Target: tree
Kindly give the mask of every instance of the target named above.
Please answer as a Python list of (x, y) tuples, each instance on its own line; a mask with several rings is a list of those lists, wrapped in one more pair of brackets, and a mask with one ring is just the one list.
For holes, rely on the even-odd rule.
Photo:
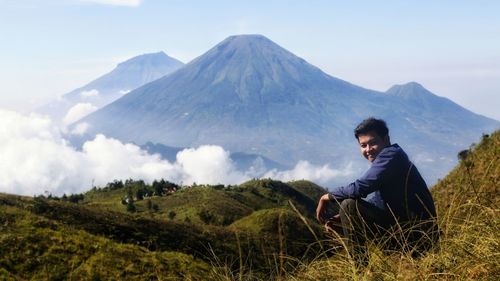
[(138, 189), (136, 192), (135, 196), (137, 200), (143, 200), (144, 198), (144, 194), (142, 189)]
[(84, 199), (84, 195), (82, 194), (72, 194), (68, 197), (68, 201), (74, 203), (78, 203), (79, 201), (83, 201)]
[(112, 182), (107, 183), (106, 187), (104, 187), (110, 190), (113, 190), (123, 188), (124, 186), (123, 182), (120, 180), (116, 180), (116, 179)]
[(152, 186), (154, 193), (158, 196), (162, 196), (163, 192), (163, 187), (162, 183), (163, 179), (159, 182), (155, 180), (153, 181)]
[(132, 202), (134, 201), (130, 201), (127, 203), (127, 207), (126, 207), (128, 212), (132, 212), (132, 213), (137, 211), (137, 209), (134, 203)]

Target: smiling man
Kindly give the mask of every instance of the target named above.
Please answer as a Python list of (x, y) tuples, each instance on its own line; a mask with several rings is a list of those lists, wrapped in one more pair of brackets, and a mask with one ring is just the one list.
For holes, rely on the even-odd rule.
[[(415, 254), (421, 253), (436, 241), (437, 237), (436, 216), (434, 202), (425, 182), (416, 168), (401, 147), (390, 142), (389, 131), (384, 120), (369, 118), (360, 123), (353, 132), (360, 146), (361, 154), (371, 163), (371, 167), (357, 180), (347, 185), (338, 187), (321, 197), (316, 210), (317, 219), (347, 239), (348, 244), (351, 250), (357, 250), (364, 245), (367, 239), (371, 240), (385, 234), (390, 229), (398, 229), (402, 232), (398, 235), (405, 240), (405, 248)], [(325, 217), (327, 213), (326, 209), (329, 202), (340, 203), (339, 213), (332, 218)], [(364, 199), (371, 193), (370, 199)]]

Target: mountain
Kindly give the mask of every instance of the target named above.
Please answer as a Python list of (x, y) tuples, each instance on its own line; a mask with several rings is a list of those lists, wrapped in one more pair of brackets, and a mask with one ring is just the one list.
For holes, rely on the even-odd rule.
[[(432, 124), (438, 133), (444, 129), (437, 129), (442, 126), (452, 126), (448, 131), (456, 133), (461, 128), (483, 127), (485, 129), (489, 128), (485, 124), (499, 123), (493, 120), (471, 112), (446, 98), (437, 96), (426, 89), (421, 85), (415, 82), (411, 82), (403, 85), (395, 85), (386, 91), (387, 94), (398, 98), (407, 104), (413, 105), (407, 108), (409, 115), (420, 115), (422, 119), (429, 119), (435, 116), (439, 112), (439, 119), (433, 120)], [(465, 141), (464, 145), (468, 144)]]
[(175, 73), (146, 85), (82, 120), (91, 125), (89, 133), (104, 132), (108, 135), (122, 140), (143, 143), (150, 141), (178, 147), (219, 144), (233, 152), (244, 152), (260, 154), (282, 163), (294, 162), (314, 153), (320, 160), (328, 159), (325, 142), (332, 135), (343, 140), (352, 140), (351, 134), (339, 129), (353, 126), (357, 121), (355, 113), (366, 106), (355, 104), (356, 100), (363, 99), (375, 109), (383, 110), (377, 101), (382, 100), (376, 92), (367, 90), (330, 76), (262, 36), (257, 35), (231, 36)]
[(278, 162), (292, 166), (301, 159), (317, 164), (331, 163), (333, 167), (342, 168), (350, 164), (356, 173), (339, 174), (336, 178), (336, 183), (345, 183), (366, 168), (366, 163), (359, 155), (357, 145), (352, 133), (353, 128), (362, 120), (370, 116), (386, 119), (391, 130), (392, 140), (407, 150), (427, 178), (432, 181), (445, 174), (455, 163), (455, 153), (480, 137), (482, 133), (490, 132), (499, 127), (499, 122), (475, 114), (445, 99), (438, 97), (414, 83), (395, 87), (384, 93), (363, 88), (330, 76), (261, 35), (240, 35), (227, 38), (205, 53), (171, 75), (163, 77), (131, 92), (105, 107), (79, 121), (88, 125), (88, 137), (100, 132), (127, 142), (144, 143), (150, 141), (176, 147), (197, 146), (205, 144), (220, 145), (232, 152), (243, 152), (261, 155)]
[[(168, 74), (173, 72), (183, 66), (183, 63), (167, 55), (163, 52), (157, 53), (145, 54), (134, 57), (120, 64), (110, 72), (92, 81), (86, 85), (76, 89), (64, 95), (58, 100), (50, 103), (40, 108), (39, 112), (50, 116), (57, 120), (62, 120), (68, 113), (71, 108), (79, 104), (86, 104), (90, 111), (100, 108), (121, 97), (128, 92)], [(72, 120), (65, 119), (66, 123), (71, 123)]]

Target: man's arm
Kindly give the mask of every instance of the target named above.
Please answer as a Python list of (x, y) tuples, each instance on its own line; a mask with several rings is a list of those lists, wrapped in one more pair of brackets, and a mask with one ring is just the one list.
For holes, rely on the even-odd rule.
[(319, 201), (318, 204), (316, 211), (316, 217), (318, 221), (322, 223), (324, 222), (323, 218), (326, 211), (326, 206), (330, 200), (329, 193), (327, 193), (322, 196)]
[(385, 153), (380, 153), (372, 164), (369, 170), (360, 178), (354, 182), (346, 186), (337, 187), (329, 193), (325, 194), (320, 198), (316, 211), (317, 219), (322, 222), (322, 218), (326, 210), (326, 205), (331, 201), (341, 201), (348, 198), (356, 199), (365, 197), (369, 194), (379, 189), (380, 187), (386, 179), (391, 176), (392, 167), (397, 164), (398, 161), (394, 161), (395, 157), (395, 151), (385, 151)]
[(395, 153), (389, 150), (388, 152), (379, 154), (369, 169), (365, 174), (354, 182), (346, 186), (341, 186), (332, 190), (330, 194), (330, 200), (335, 199), (340, 201), (344, 199), (351, 198), (355, 199), (360, 198), (365, 198), (369, 194), (379, 189), (383, 183), (391, 174), (391, 168), (395, 163), (394, 159)]

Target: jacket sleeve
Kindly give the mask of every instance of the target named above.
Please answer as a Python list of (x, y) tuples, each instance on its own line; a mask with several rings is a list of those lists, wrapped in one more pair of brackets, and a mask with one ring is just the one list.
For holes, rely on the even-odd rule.
[(365, 198), (369, 194), (379, 189), (386, 179), (390, 178), (392, 168), (396, 164), (394, 159), (395, 154), (392, 152), (386, 151), (388, 152), (381, 152), (373, 162), (369, 170), (365, 172), (365, 174), (354, 182), (347, 185), (335, 188), (330, 194), (330, 199), (334, 199), (341, 200), (349, 198)]

